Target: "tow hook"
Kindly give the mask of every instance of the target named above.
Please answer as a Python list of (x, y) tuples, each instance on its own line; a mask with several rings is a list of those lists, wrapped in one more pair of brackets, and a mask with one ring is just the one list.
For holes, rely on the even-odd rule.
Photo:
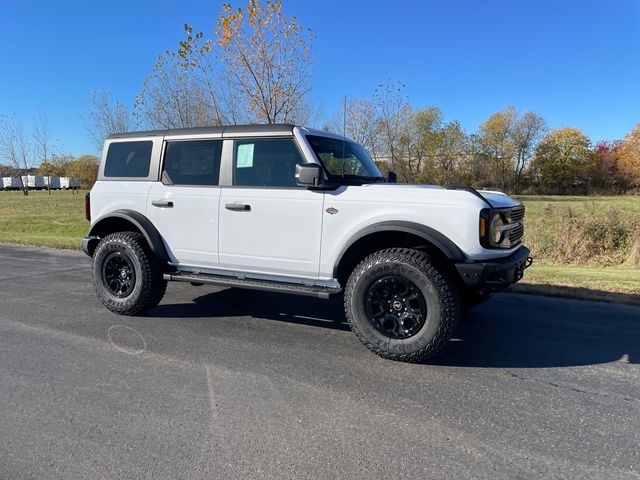
[(516, 281), (518, 281), (523, 278), (524, 274), (524, 271), (529, 267), (530, 267), (533, 262), (533, 258), (530, 256), (526, 258), (525, 262), (518, 267), (516, 273)]

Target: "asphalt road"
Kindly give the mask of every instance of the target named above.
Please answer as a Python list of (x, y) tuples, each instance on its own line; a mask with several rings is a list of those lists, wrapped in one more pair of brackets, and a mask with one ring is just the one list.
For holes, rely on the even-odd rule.
[(595, 479), (640, 478), (640, 307), (509, 294), (501, 294), (470, 314), (464, 327), (440, 357), (426, 365), (411, 365), (382, 360), (365, 349), (343, 323), (340, 303), (284, 295), (170, 284), (164, 301), (145, 317), (128, 318), (111, 315), (96, 299), (90, 279), (89, 260), (79, 253), (0, 245), (0, 479), (147, 478), (287, 479), (362, 478), (371, 479), (486, 478), (490, 479), (563, 478)]

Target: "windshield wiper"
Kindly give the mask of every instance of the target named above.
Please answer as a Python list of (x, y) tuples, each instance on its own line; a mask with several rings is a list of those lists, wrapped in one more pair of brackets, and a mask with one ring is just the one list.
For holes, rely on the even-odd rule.
[(387, 181), (384, 177), (380, 176), (364, 176), (352, 174), (345, 174), (336, 176), (337, 179), (352, 180), (367, 182), (385, 182)]
[(376, 182), (386, 182), (387, 180), (385, 177), (381, 176), (359, 176), (359, 178), (360, 178), (367, 181)]

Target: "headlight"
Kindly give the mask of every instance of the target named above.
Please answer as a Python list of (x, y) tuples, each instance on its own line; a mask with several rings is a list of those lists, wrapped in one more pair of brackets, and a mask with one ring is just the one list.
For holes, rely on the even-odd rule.
[(500, 213), (495, 213), (492, 217), (490, 225), (490, 233), (492, 242), (495, 246), (499, 246), (503, 242), (505, 230), (504, 229), (505, 224)]
[(479, 232), (481, 245), (486, 248), (509, 248), (511, 245), (510, 238), (510, 234), (513, 227), (511, 220), (509, 211), (498, 211), (487, 209), (483, 209), (480, 214), (480, 219)]

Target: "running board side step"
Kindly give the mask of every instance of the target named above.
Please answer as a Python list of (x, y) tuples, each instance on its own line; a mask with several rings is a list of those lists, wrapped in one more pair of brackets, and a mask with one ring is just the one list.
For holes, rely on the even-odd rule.
[(169, 281), (176, 281), (224, 286), (283, 293), (311, 296), (324, 299), (328, 299), (330, 295), (339, 293), (343, 290), (338, 287), (330, 285), (325, 286), (311, 285), (306, 285), (284, 282), (255, 279), (239, 278), (230, 276), (187, 272), (164, 273), (163, 278)]

